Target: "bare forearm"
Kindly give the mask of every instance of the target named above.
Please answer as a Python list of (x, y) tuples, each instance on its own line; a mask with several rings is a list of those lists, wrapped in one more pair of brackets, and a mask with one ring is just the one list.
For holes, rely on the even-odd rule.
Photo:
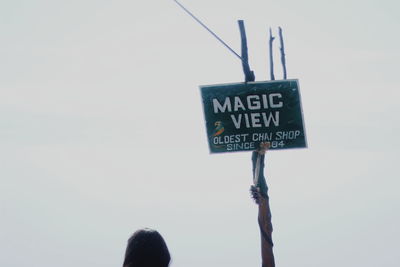
[(271, 214), (269, 204), (269, 200), (261, 197), (259, 204), (258, 223), (259, 223), (261, 239), (262, 264), (263, 267), (273, 267), (275, 266), (273, 250), (272, 231), (273, 231), (271, 219)]
[(273, 252), (272, 231), (271, 212), (269, 204), (268, 188), (264, 174), (264, 167), (265, 153), (269, 146), (269, 145), (263, 144), (259, 150), (253, 152), (252, 158), (253, 168), (253, 174), (254, 186), (251, 187), (251, 192), (255, 201), (258, 205), (258, 222), (260, 230), (261, 240), (262, 263), (262, 267), (275, 267), (274, 255)]

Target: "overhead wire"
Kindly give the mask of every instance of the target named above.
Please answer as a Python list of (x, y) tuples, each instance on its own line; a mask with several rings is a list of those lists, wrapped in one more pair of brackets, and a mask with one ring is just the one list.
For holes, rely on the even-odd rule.
[(212, 35), (220, 42), (231, 52), (238, 58), (242, 61), (243, 61), (243, 58), (237, 53), (225, 42), (215, 33), (208, 27), (199, 19), (191, 12), (184, 6), (179, 2), (176, 0), (172, 0), (179, 6), (189, 15), (195, 20)]

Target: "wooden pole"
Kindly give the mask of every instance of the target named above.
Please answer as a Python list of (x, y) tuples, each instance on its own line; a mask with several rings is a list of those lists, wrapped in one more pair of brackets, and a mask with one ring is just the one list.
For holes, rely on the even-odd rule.
[(242, 60), (242, 65), (245, 76), (245, 83), (255, 81), (255, 77), (254, 73), (250, 68), (248, 60), (248, 54), (247, 41), (245, 29), (243, 20), (238, 20), (239, 27), (241, 36), (241, 50), (242, 52), (241, 56)]
[(281, 61), (283, 69), (283, 79), (287, 79), (286, 61), (285, 56), (284, 42), (283, 39), (282, 29), (283, 28), (279, 27), (279, 31), (280, 43), (281, 46), (280, 47)]
[(271, 80), (275, 80), (274, 71), (273, 53), (273, 42), (275, 38), (275, 37), (272, 36), (272, 31), (270, 27), (269, 32), (269, 55), (270, 77)]

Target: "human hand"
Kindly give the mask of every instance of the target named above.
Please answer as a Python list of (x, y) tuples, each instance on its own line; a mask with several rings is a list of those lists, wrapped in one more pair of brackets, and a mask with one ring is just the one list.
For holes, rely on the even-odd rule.
[(260, 189), (257, 187), (253, 185), (250, 188), (250, 192), (251, 196), (256, 203), (257, 204), (259, 204), (262, 197), (260, 193)]
[(257, 150), (253, 152), (252, 160), (253, 166), (253, 185), (250, 190), (252, 197), (257, 204), (262, 204), (264, 199), (268, 199), (268, 193), (267, 195), (268, 187), (263, 173), (264, 171), (264, 156), (266, 152), (270, 147), (270, 142), (262, 142)]

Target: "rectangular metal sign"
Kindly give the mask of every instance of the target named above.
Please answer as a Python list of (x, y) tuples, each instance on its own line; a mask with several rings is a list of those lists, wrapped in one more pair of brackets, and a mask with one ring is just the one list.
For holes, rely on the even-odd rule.
[(281, 80), (273, 81), (227, 84), (200, 86), (206, 125), (209, 147), (211, 153), (231, 152), (242, 151), (252, 151), (259, 147), (260, 142), (270, 142), (272, 149), (302, 148), (307, 147), (299, 89), (298, 80)]

